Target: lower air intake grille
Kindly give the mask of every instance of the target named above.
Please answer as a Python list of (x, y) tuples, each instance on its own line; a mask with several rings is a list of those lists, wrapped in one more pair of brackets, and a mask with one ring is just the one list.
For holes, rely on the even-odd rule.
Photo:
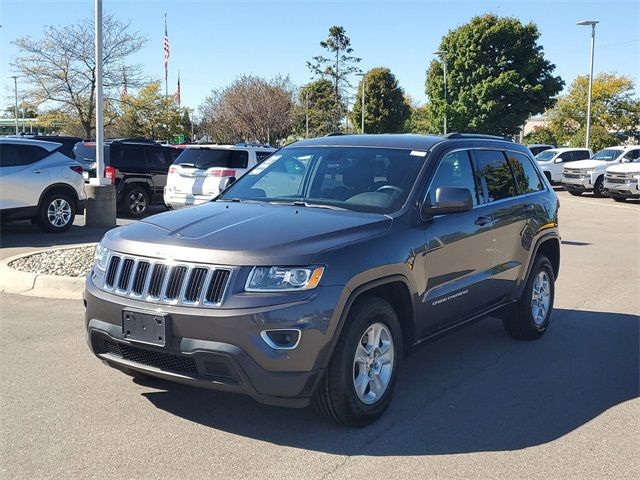
[(132, 362), (160, 369), (164, 371), (173, 372), (194, 376), (198, 375), (195, 361), (191, 358), (148, 350), (110, 341), (105, 341), (105, 345), (106, 353)]

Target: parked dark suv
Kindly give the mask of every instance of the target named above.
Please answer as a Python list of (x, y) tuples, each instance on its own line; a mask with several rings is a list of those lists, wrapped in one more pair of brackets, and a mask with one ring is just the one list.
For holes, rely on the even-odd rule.
[[(182, 151), (181, 149), (165, 146), (153, 141), (141, 139), (116, 139), (104, 142), (105, 156), (105, 177), (112, 179), (116, 186), (117, 192), (117, 204), (119, 212), (135, 218), (140, 218), (147, 213), (149, 205), (153, 203), (164, 203), (163, 197), (164, 189), (166, 184), (169, 167)], [(75, 159), (81, 163), (85, 171), (85, 180), (96, 176), (95, 158), (96, 142), (80, 142), (74, 147)]]
[(518, 339), (536, 339), (546, 332), (550, 320), (560, 259), (557, 198), (525, 147), (494, 137), (454, 134), (443, 137), (411, 135), (346, 135), (303, 140), (277, 151), (221, 193), (215, 201), (194, 208), (164, 213), (107, 233), (97, 248), (95, 264), (87, 279), (85, 295), (87, 340), (93, 352), (106, 363), (133, 376), (144, 375), (220, 390), (246, 393), (263, 403), (301, 407), (312, 403), (324, 415), (342, 424), (363, 426), (378, 418), (390, 403), (400, 360), (417, 344), (460, 325), (491, 315), (501, 317), (508, 334)]

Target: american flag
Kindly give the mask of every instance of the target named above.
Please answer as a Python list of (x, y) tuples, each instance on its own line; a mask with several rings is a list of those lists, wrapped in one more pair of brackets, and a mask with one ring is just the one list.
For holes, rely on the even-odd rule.
[(178, 71), (178, 75), (177, 86), (175, 96), (175, 103), (176, 103), (178, 107), (180, 107), (181, 101), (181, 96), (180, 98), (181, 93), (180, 80), (180, 74)]
[(168, 77), (168, 63), (170, 54), (169, 43), (168, 33), (167, 29), (167, 25), (166, 12), (165, 14), (165, 31), (163, 49), (164, 47), (164, 55), (165, 77), (165, 84), (167, 83)]

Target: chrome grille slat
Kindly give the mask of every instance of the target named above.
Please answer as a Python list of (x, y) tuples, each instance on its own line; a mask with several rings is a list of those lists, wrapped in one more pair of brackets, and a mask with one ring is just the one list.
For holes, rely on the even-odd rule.
[(112, 253), (107, 264), (103, 289), (122, 296), (127, 296), (141, 301), (174, 305), (219, 307), (223, 300), (232, 272), (231, 268), (187, 262), (169, 263), (162, 260)]

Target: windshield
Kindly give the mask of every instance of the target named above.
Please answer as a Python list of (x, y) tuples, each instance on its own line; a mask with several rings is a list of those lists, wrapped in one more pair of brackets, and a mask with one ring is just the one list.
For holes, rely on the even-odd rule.
[(613, 160), (619, 156), (623, 151), (620, 149), (603, 149), (593, 156), (592, 159), (598, 160), (609, 161)]
[(548, 161), (552, 160), (557, 153), (555, 150), (545, 150), (537, 155), (535, 158), (538, 161)]
[(183, 150), (174, 162), (174, 165), (178, 165), (200, 169), (207, 169), (216, 167), (229, 168), (247, 168), (248, 160), (248, 152), (244, 150), (236, 150), (204, 147), (202, 148), (188, 148)]
[(389, 213), (400, 208), (405, 201), (423, 163), (426, 152), (394, 149), (359, 147), (298, 147), (292, 146), (272, 155), (233, 184), (220, 198), (224, 200), (235, 199), (294, 204), (302, 206), (322, 206), (374, 213)]

